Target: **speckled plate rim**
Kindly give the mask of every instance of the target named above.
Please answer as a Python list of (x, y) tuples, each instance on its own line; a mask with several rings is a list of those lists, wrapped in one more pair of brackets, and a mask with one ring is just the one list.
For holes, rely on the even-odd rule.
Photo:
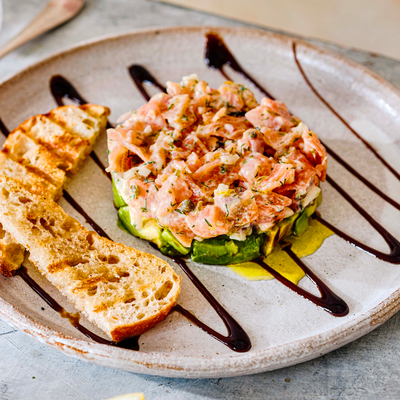
[[(40, 341), (69, 355), (103, 366), (117, 368), (139, 373), (172, 377), (197, 378), (224, 377), (246, 375), (281, 368), (310, 360), (334, 350), (368, 333), (385, 322), (400, 309), (400, 287), (375, 307), (340, 326), (316, 335), (267, 349), (247, 353), (213, 357), (201, 357), (177, 356), (165, 353), (137, 352), (86, 341), (67, 336), (36, 321), (19, 310), (0, 296), (0, 317), (18, 329)], [(399, 98), (400, 92), (388, 82), (368, 69), (337, 54), (323, 49), (296, 38), (252, 28), (234, 28), (193, 26), (189, 27), (156, 28), (111, 35), (87, 41), (52, 55), (3, 80), (0, 84), (0, 91), (23, 76), (55, 60), (105, 42), (152, 33), (185, 32), (197, 32), (203, 34), (211, 30), (225, 34), (233, 33), (256, 37), (267, 37), (284, 43), (293, 42), (338, 62), (360, 71), (364, 76), (368, 76), (386, 91)]]

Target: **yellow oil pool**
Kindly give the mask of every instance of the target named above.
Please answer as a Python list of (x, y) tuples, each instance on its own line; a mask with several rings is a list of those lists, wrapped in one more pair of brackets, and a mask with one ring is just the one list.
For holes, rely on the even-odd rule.
[[(286, 238), (285, 241), (292, 243), (292, 250), (300, 259), (312, 254), (319, 249), (325, 239), (334, 233), (319, 222), (313, 219), (309, 219), (309, 227), (301, 237), (297, 237), (292, 235)], [(277, 245), (269, 256), (265, 260), (266, 263), (286, 278), (296, 285), (305, 275), (302, 269)], [(228, 265), (228, 268), (238, 275), (248, 280), (256, 281), (261, 280), (270, 280), (274, 277), (257, 264), (252, 262), (235, 264)]]

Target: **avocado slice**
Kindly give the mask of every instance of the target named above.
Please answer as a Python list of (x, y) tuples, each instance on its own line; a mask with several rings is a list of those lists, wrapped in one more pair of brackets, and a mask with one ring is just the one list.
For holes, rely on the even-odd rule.
[(148, 219), (143, 221), (143, 225), (141, 229), (137, 229), (133, 224), (132, 226), (128, 205), (123, 207), (119, 208), (118, 212), (119, 218), (123, 225), (126, 230), (131, 234), (142, 239), (150, 241), (154, 243), (159, 247), (162, 247), (163, 241), (161, 237), (162, 229), (158, 224), (157, 219)]
[(316, 207), (319, 207), (321, 205), (323, 197), (322, 193), (322, 189), (319, 194), (315, 200), (316, 202)]
[(279, 233), (278, 237), (277, 242), (281, 241), (284, 238), (292, 234), (294, 224), (299, 215), (298, 213), (294, 213), (293, 215), (284, 219), (280, 222), (277, 224), (279, 228)]
[(123, 198), (122, 197), (119, 193), (116, 187), (114, 177), (113, 175), (112, 182), (112, 186), (113, 190), (114, 200), (115, 207), (119, 209), (121, 207), (123, 207), (127, 205)]
[(118, 213), (119, 218), (121, 222), (125, 228), (131, 234), (135, 236), (140, 237), (139, 233), (135, 226), (132, 225), (128, 206), (124, 206), (119, 208)]
[(185, 255), (187, 255), (191, 250), (191, 248), (184, 247), (177, 239), (172, 233), (169, 229), (164, 228), (161, 234), (161, 238), (162, 238), (164, 242), (173, 248), (179, 253)]
[(265, 240), (262, 246), (262, 253), (266, 256), (270, 255), (277, 241), (277, 239), (279, 232), (279, 226), (275, 225), (265, 233)]
[(307, 209), (305, 209), (300, 215), (297, 219), (294, 224), (293, 230), (293, 234), (296, 236), (300, 236), (307, 230), (308, 226), (308, 220)]
[(260, 250), (261, 246), (264, 241), (264, 235), (254, 233), (247, 237), (244, 241), (240, 241), (231, 239), (227, 236), (221, 236), (217, 238), (206, 239), (202, 241), (194, 240), (193, 243), (193, 250), (191, 256), (192, 260), (200, 263), (222, 265), (244, 262), (252, 260), (260, 256)]

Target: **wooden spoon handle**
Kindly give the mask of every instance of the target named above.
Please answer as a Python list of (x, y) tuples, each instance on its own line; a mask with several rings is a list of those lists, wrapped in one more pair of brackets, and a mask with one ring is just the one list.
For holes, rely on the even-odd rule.
[(42, 11), (16, 36), (3, 46), (0, 49), (0, 59), (2, 57), (16, 48), (38, 36), (55, 27), (67, 21), (77, 14), (84, 5), (84, 0), (50, 0)]

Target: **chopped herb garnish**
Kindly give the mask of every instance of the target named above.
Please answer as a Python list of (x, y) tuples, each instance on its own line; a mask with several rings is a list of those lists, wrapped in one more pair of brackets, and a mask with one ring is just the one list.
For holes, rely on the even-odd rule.
[(134, 199), (137, 199), (139, 197), (140, 191), (139, 187), (137, 185), (133, 184), (132, 186), (131, 184), (132, 196), (130, 196)]
[(145, 206), (140, 208), (141, 212), (148, 212), (147, 205), (147, 199), (145, 199)]
[(211, 227), (213, 226), (208, 222), (208, 220), (207, 219), (204, 219), (208, 226)]

